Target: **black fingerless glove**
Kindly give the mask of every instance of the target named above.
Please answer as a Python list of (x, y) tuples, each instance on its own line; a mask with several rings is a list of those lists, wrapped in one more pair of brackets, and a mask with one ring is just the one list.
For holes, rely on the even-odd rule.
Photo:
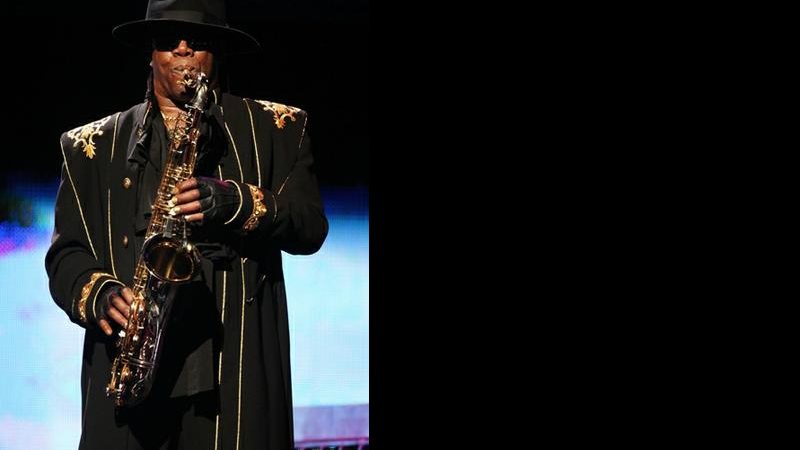
[(214, 227), (223, 226), (239, 229), (251, 214), (253, 207), (252, 197), (247, 186), (229, 180), (225, 181), (207, 177), (196, 177), (200, 196), (199, 200), (203, 217), (203, 224)]
[(97, 296), (97, 300), (95, 306), (95, 314), (96, 322), (99, 322), (102, 318), (113, 324), (116, 323), (108, 317), (108, 313), (109, 307), (112, 297), (117, 296), (122, 297), (122, 289), (125, 287), (115, 283), (111, 283), (103, 286)]

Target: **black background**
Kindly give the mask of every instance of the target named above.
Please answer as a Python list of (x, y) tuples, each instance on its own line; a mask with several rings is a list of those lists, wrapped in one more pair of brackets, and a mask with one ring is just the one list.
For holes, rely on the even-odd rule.
[[(112, 28), (123, 22), (144, 19), (147, 2), (143, 0), (115, 2), (89, 1), (55, 3), (45, 6), (34, 1), (16, 4), (12, 27), (5, 27), (6, 71), (9, 82), (11, 128), (7, 129), (1, 172), (19, 174), (35, 180), (50, 181), (58, 178), (61, 161), (58, 139), (62, 132), (128, 108), (143, 99), (150, 54), (137, 52), (115, 41), (111, 35)], [(258, 38), (262, 46), (260, 53), (230, 57), (227, 68), (231, 93), (255, 99), (266, 99), (299, 107), (308, 111), (310, 128), (318, 176), (322, 185), (352, 186), (369, 184), (368, 157), (369, 116), (368, 101), (368, 6), (365, 0), (266, 2), (249, 0), (228, 1), (228, 23)]]

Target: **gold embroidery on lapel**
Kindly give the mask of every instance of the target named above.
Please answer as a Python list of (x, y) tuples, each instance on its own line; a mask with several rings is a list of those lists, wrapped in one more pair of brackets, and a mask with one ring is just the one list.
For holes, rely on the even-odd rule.
[(94, 137), (102, 135), (104, 133), (101, 129), (110, 118), (111, 116), (101, 119), (90, 123), (81, 127), (78, 127), (68, 132), (67, 136), (73, 140), (73, 147), (77, 148), (80, 144), (84, 153), (89, 159), (93, 159), (95, 152), (95, 148)]
[(253, 100), (263, 106), (263, 111), (272, 111), (276, 126), (280, 129), (284, 128), (285, 124), (285, 119), (288, 118), (292, 121), (296, 121), (294, 114), (301, 110), (295, 107), (290, 106), (264, 100)]

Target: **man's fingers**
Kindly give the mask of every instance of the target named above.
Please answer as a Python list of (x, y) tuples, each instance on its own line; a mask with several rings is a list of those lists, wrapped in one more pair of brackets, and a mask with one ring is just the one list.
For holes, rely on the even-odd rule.
[(123, 327), (127, 327), (127, 320), (116, 308), (112, 306), (113, 307), (109, 307), (107, 315), (112, 319), (118, 324)]
[(185, 220), (188, 222), (193, 222), (197, 221), (202, 222), (204, 215), (203, 213), (195, 213), (197, 214), (193, 214), (187, 215), (185, 216)]
[(182, 205), (189, 202), (200, 199), (201, 193), (199, 189), (190, 189), (192, 190), (185, 191), (177, 195), (173, 198), (175, 205)]
[(125, 302), (121, 297), (114, 296), (111, 302), (114, 307), (124, 315), (126, 319), (130, 317), (130, 308), (129, 304)]
[(190, 214), (200, 212), (202, 208), (201, 202), (196, 200), (189, 203), (184, 204), (180, 206), (180, 214)]
[(197, 187), (197, 179), (193, 177), (180, 183), (176, 187), (177, 191), (173, 189), (173, 194), (179, 194), (180, 192), (184, 192), (192, 189)]
[(134, 298), (133, 293), (131, 289), (127, 287), (126, 287), (121, 290), (122, 296), (126, 303), (130, 305), (133, 302)]
[(112, 333), (112, 328), (110, 324), (104, 319), (100, 319), (98, 322), (99, 326), (106, 335), (110, 336)]

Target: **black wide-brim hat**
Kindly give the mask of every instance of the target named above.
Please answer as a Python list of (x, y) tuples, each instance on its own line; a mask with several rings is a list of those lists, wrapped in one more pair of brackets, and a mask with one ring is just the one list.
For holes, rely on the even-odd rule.
[(112, 31), (113, 36), (119, 41), (130, 46), (148, 50), (152, 48), (152, 38), (159, 35), (175, 33), (201, 34), (212, 39), (225, 42), (225, 48), (228, 53), (245, 53), (258, 51), (260, 45), (256, 39), (243, 31), (230, 27), (225, 20), (226, 14), (224, 0), (149, 0), (145, 19), (124, 23), (115, 27)]

